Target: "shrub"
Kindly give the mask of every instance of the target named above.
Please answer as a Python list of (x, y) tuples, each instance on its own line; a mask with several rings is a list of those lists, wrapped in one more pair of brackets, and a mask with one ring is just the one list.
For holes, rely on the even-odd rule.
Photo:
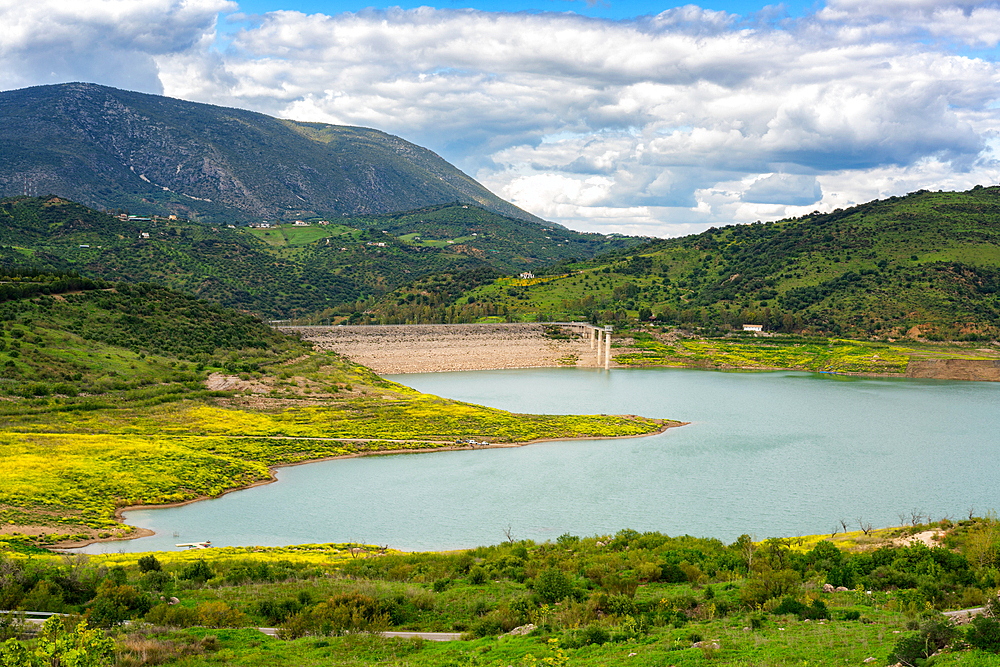
[(451, 582), (449, 578), (441, 578), (443, 579), (438, 579), (433, 582), (433, 589), (435, 593), (440, 593), (447, 589), (448, 586)]
[(200, 625), (215, 628), (231, 627), (235, 628), (247, 626), (247, 621), (246, 616), (238, 610), (232, 608), (224, 602), (220, 601), (211, 601), (200, 604), (197, 608), (197, 616)]
[(540, 573), (536, 578), (534, 584), (534, 588), (544, 603), (551, 603), (559, 602), (572, 594), (572, 585), (567, 575), (557, 568), (548, 568)]
[(186, 565), (182, 571), (181, 575), (181, 579), (196, 581), (202, 583), (214, 577), (214, 573), (210, 566), (203, 560), (200, 560)]
[(981, 650), (993, 653), (1000, 653), (1000, 623), (997, 619), (984, 616), (977, 616), (973, 620), (968, 629), (966, 635), (966, 639), (972, 646)]
[(740, 592), (740, 601), (743, 606), (750, 608), (762, 605), (768, 600), (790, 593), (796, 586), (800, 579), (798, 573), (792, 570), (781, 570), (762, 573), (746, 582)]
[(141, 557), (138, 561), (139, 570), (144, 573), (152, 571), (161, 571), (162, 568), (160, 563), (153, 554)]
[(624, 595), (613, 595), (608, 597), (606, 602), (602, 606), (609, 615), (616, 616), (622, 616), (633, 615), (637, 613), (637, 607), (634, 600)]
[(179, 605), (169, 605), (164, 602), (153, 607), (145, 616), (145, 620), (150, 623), (156, 625), (162, 625), (174, 627), (190, 627), (198, 624), (198, 610), (191, 608), (183, 607)]
[(498, 619), (490, 617), (486, 617), (477, 620), (472, 625), (469, 631), (472, 636), (477, 638), (493, 636), (499, 636), (502, 632), (502, 627)]
[(897, 642), (888, 659), (889, 663), (901, 662), (905, 665), (913, 665), (918, 660), (923, 660), (929, 657), (948, 644), (956, 636), (956, 631), (953, 625), (944, 617), (929, 619), (923, 623), (916, 634), (902, 637)]
[(163, 591), (169, 588), (173, 581), (171, 576), (167, 573), (160, 570), (153, 570), (146, 573), (142, 580), (143, 585), (148, 589), (154, 591)]
[(354, 632), (377, 632), (389, 625), (390, 617), (397, 605), (393, 602), (380, 602), (369, 596), (354, 591), (336, 595), (310, 609), (304, 610), (292, 616), (282, 628), (281, 637), (286, 638), (296, 638), (309, 634), (329, 636), (334, 635), (338, 636)]
[(300, 599), (287, 599), (283, 601), (271, 600), (262, 600), (258, 602), (254, 610), (255, 613), (266, 621), (269, 625), (278, 625), (284, 622), (289, 618), (303, 609), (309, 603)]
[(780, 604), (772, 610), (772, 614), (777, 615), (791, 614), (800, 615), (805, 608), (804, 604), (790, 597), (785, 596), (782, 600)]
[(602, 645), (610, 640), (610, 634), (607, 629), (603, 626), (595, 623), (591, 623), (582, 630), (582, 637), (584, 645), (592, 645), (590, 644)]
[(109, 627), (120, 624), (126, 620), (147, 614), (152, 605), (148, 596), (129, 585), (116, 585), (110, 580), (105, 580), (100, 587), (90, 609), (89, 619), (92, 624), (101, 627)]
[(487, 573), (480, 565), (475, 565), (469, 571), (469, 583), (475, 585), (483, 585), (487, 580)]

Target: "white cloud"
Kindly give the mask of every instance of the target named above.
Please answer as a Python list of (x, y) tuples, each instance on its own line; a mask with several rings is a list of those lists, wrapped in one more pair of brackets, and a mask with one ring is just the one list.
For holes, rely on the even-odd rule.
[(236, 3), (223, 0), (48, 0), (0, 0), (0, 88), (8, 89), (40, 84), (74, 81), (88, 81), (148, 92), (161, 93), (163, 89), (155, 59), (162, 54), (191, 51), (205, 34), (212, 34), (218, 12), (236, 9)]
[[(332, 16), (284, 11), (267, 14), (220, 42), (214, 31), (214, 14), (224, 6), (220, 0), (98, 2), (96, 12), (44, 0), (0, 34), (0, 83), (5, 87), (45, 82), (50, 70), (117, 86), (130, 77), (147, 91), (160, 84), (167, 95), (241, 107), (290, 118), (376, 127), (432, 148), (525, 209), (580, 229), (665, 234), (684, 233), (716, 224), (779, 217), (923, 188), (964, 187), (997, 180), (995, 150), (1000, 119), (1000, 67), (964, 49), (995, 48), (1000, 38), (1000, 10), (996, 2), (939, 2), (928, 0), (832, 0), (815, 14), (770, 25), (765, 12), (753, 22), (690, 5), (632, 21), (607, 21), (566, 14), (489, 13), (471, 10), (369, 10)], [(53, 45), (77, 29), (81, 34), (47, 55), (33, 46)], [(0, 0), (0, 21), (15, 13), (10, 0)], [(112, 75), (96, 70), (117, 63), (121, 70)]]

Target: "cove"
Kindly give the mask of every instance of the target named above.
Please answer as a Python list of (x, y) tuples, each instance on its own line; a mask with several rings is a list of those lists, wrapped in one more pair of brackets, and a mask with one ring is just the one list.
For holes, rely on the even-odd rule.
[(626, 413), (690, 421), (689, 425), (646, 438), (549, 442), (518, 448), (384, 456), (329, 461), (278, 469), (276, 482), (181, 507), (127, 512), (127, 523), (157, 531), (151, 538), (90, 545), (86, 553), (174, 549), (174, 543), (210, 540), (215, 546), (353, 542), (373, 543), (408, 550), (436, 550), (503, 542), (508, 526), (515, 539), (552, 540), (567, 532), (578, 535), (610, 534), (624, 528), (713, 537), (730, 542), (744, 532), (762, 538), (832, 532), (843, 518), (856, 530), (859, 518), (876, 526), (898, 525), (898, 514), (915, 508), (937, 519), (997, 508), (1000, 478), (1000, 383), (837, 377), (795, 372), (738, 373), (679, 369), (549, 369), (419, 374), (389, 377), (422, 391), (519, 412), (566, 413)]

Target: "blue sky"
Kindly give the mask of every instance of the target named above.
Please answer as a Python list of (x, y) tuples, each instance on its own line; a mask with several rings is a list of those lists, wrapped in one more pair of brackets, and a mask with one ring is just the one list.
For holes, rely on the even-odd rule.
[[(358, 11), (365, 8), (386, 9), (390, 7), (413, 9), (424, 6), (446, 9), (472, 8), (492, 12), (570, 12), (589, 17), (614, 20), (627, 19), (645, 15), (654, 15), (673, 7), (682, 6), (676, 4), (632, 1), (596, 0), (590, 3), (583, 0), (534, 0), (527, 2), (519, 0), (469, 2), (460, 0), (441, 2), (408, 2), (374, 3), (315, 0), (296, 0), (285, 2), (275, 2), (271, 0), (252, 0), (239, 3), (241, 11), (250, 14), (262, 14), (277, 9), (294, 10), (309, 14), (316, 13), (333, 14)], [(742, 0), (732, 0), (727, 2), (717, 1), (701, 4), (702, 8), (725, 11), (746, 16), (759, 12), (762, 8), (761, 3)], [(782, 12), (794, 16), (801, 15), (807, 8), (814, 7), (814, 2), (781, 3)]]
[(535, 214), (579, 230), (667, 236), (696, 232), (714, 225), (767, 220), (842, 207), (921, 189), (958, 190), (1000, 182), (1000, 66), (1000, 0), (842, 0), (767, 6), (742, 0), (671, 5), (635, 2), (561, 0), (387, 5), (301, 0), (0, 0), (0, 90), (67, 81), (86, 81), (261, 112), (285, 118), (378, 128), (434, 150), (501, 196)]

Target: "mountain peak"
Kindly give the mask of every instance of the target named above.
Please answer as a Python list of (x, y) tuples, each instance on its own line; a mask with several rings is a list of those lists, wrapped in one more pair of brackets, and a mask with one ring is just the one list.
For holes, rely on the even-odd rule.
[(476, 205), (508, 217), (540, 223), (544, 221), (504, 201), (432, 151), (375, 129), (278, 119), (260, 113), (111, 88), (91, 83), (76, 82), (0, 92), (0, 196), (54, 193), (97, 208), (123, 209), (142, 214), (172, 214), (204, 221), (290, 220), (316, 216), (332, 217), (389, 213), (456, 201)]

